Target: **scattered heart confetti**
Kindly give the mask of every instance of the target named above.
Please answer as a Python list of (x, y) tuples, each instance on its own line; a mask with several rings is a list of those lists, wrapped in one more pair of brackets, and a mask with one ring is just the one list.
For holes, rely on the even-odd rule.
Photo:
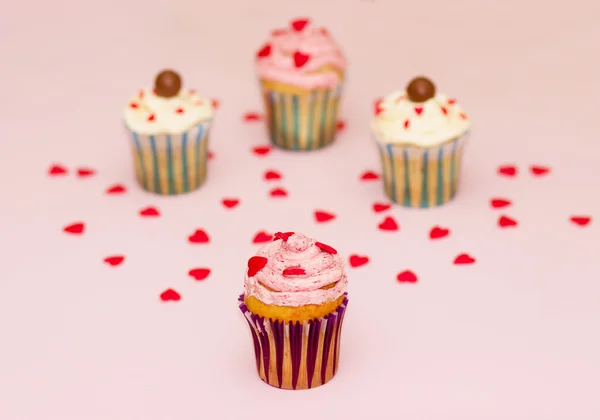
[(252, 256), (248, 261), (248, 268), (247, 277), (251, 277), (255, 276), (258, 272), (264, 268), (268, 262), (268, 259), (264, 257), (258, 256)]
[(324, 244), (320, 242), (315, 242), (315, 246), (316, 246), (322, 250), (331, 254), (337, 254), (337, 250), (336, 250), (332, 247), (328, 245)]
[(372, 207), (374, 212), (377, 213), (379, 213), (387, 210), (391, 208), (391, 204), (381, 203), (375, 202)]
[(209, 268), (195, 268), (188, 271), (188, 275), (198, 281), (204, 280), (210, 275), (211, 271)]
[(507, 165), (505, 166), (500, 166), (497, 171), (499, 175), (501, 175), (509, 177), (513, 177), (517, 175), (518, 171), (516, 167), (512, 165)]
[(303, 268), (297, 267), (290, 267), (284, 269), (282, 274), (285, 276), (303, 275), (307, 273), (305, 271)]
[(121, 264), (124, 261), (125, 257), (121, 255), (115, 255), (113, 256), (105, 257), (103, 261), (107, 264), (111, 266), (117, 266)]
[(501, 228), (514, 227), (518, 225), (517, 221), (507, 216), (501, 215), (498, 220), (498, 224)]
[(271, 147), (269, 146), (257, 146), (252, 149), (252, 151), (255, 155), (260, 156), (264, 156), (269, 154), (271, 150)]
[(308, 24), (310, 20), (307, 18), (300, 18), (302, 19), (297, 19), (291, 22), (291, 25), (294, 30), (300, 32), (298, 31), (302, 31)]
[(397, 281), (403, 283), (416, 283), (418, 279), (415, 273), (409, 270), (404, 270), (406, 271), (400, 272), (397, 276)]
[(96, 174), (96, 172), (94, 169), (88, 168), (78, 168), (77, 171), (77, 176), (80, 178), (85, 178), (90, 177)]
[(415, 107), (414, 110), (417, 115), (421, 115), (421, 114), (423, 111), (423, 107)]
[(299, 51), (296, 51), (293, 56), (294, 62), (296, 68), (300, 68), (304, 66), (309, 60), (311, 56), (309, 54), (305, 54)]
[(462, 253), (464, 254), (460, 254), (455, 258), (453, 263), (456, 265), (462, 265), (471, 264), (475, 263), (476, 260), (468, 254), (466, 253)]
[(236, 207), (240, 202), (240, 200), (236, 198), (224, 198), (222, 201), (223, 206), (229, 209)]
[(383, 103), (383, 98), (379, 98), (375, 100), (374, 105), (374, 115), (376, 116), (383, 112), (384, 110), (381, 105), (382, 101)]
[(314, 215), (316, 222), (320, 223), (330, 221), (334, 219), (335, 219), (336, 215), (332, 213), (325, 211), (319, 210), (314, 211)]
[(503, 208), (511, 205), (512, 203), (510, 200), (501, 198), (494, 198), (490, 200), (490, 204), (492, 208)]
[(276, 232), (274, 235), (274, 239), (272, 240), (280, 239), (284, 241), (287, 241), (290, 236), (294, 234), (294, 232), (284, 232), (286, 233), (280, 232)]
[(220, 108), (219, 107), (220, 105), (220, 101), (217, 99), (212, 99), (212, 105), (214, 109)]
[(450, 231), (449, 229), (440, 227), (438, 226), (434, 226), (430, 231), (429, 235), (430, 239), (439, 239), (445, 237), (449, 235)]
[(173, 289), (168, 288), (160, 294), (160, 299), (165, 302), (168, 301), (178, 301), (181, 299), (181, 295), (176, 291)]
[(572, 216), (571, 218), (570, 216), (570, 221), (577, 225), (581, 226), (585, 226), (589, 224), (590, 223), (592, 218), (588, 216)]
[(373, 180), (377, 180), (380, 178), (379, 174), (376, 173), (372, 171), (368, 170), (369, 171), (365, 171), (360, 177), (361, 180), (366, 181)]
[(378, 226), (379, 230), (390, 231), (395, 231), (399, 230), (399, 226), (396, 221), (393, 217), (386, 217)]
[(110, 195), (115, 195), (122, 194), (126, 192), (126, 187), (121, 184), (115, 184), (111, 186), (106, 189), (105, 194)]
[(154, 207), (150, 206), (139, 211), (139, 215), (143, 217), (156, 217), (160, 216), (160, 214), (159, 210)]
[(76, 222), (74, 223), (64, 227), (63, 230), (66, 233), (77, 235), (84, 233), (85, 225), (83, 222)]
[(48, 175), (51, 176), (57, 176), (64, 175), (68, 174), (68, 170), (63, 166), (59, 164), (53, 164), (48, 170)]
[(209, 235), (202, 229), (196, 229), (192, 235), (188, 236), (188, 239), (190, 243), (209, 243), (210, 241)]
[(349, 257), (349, 263), (351, 267), (359, 267), (364, 265), (368, 263), (369, 261), (369, 257), (355, 254), (354, 254)]
[(246, 112), (248, 113), (244, 114), (243, 119), (246, 122), (255, 122), (263, 120), (263, 116), (261, 114), (254, 112)]
[(275, 188), (270, 191), (269, 194), (272, 197), (286, 197), (288, 196), (288, 192), (283, 188), (279, 187), (280, 188)]
[(336, 129), (339, 133), (339, 131), (343, 131), (346, 127), (346, 122), (342, 120), (339, 120), (336, 125)]
[(531, 174), (535, 176), (542, 176), (547, 174), (550, 172), (550, 168), (542, 166), (539, 166), (533, 165), (529, 167)]
[(264, 177), (265, 180), (278, 180), (282, 179), (282, 175), (278, 172), (274, 170), (269, 170), (265, 172)]
[(254, 237), (252, 241), (255, 244), (265, 243), (270, 241), (273, 239), (273, 235), (270, 234), (264, 231), (259, 231)]
[(271, 53), (271, 45), (269, 44), (265, 44), (257, 53), (257, 57), (259, 58), (263, 58), (268, 57)]

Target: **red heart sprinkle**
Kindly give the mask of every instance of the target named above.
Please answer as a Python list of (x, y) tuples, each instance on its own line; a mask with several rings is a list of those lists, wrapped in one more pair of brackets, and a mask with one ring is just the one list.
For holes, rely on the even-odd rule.
[(465, 113), (461, 113), (459, 114), (462, 119), (467, 120), (468, 118), (468, 117)]
[(154, 114), (150, 114), (147, 119), (147, 121), (151, 122), (155, 120), (155, 116)]
[(48, 171), (48, 175), (53, 176), (61, 175), (65, 175), (69, 172), (68, 171), (64, 166), (57, 164), (55, 164), (50, 167)]
[(512, 227), (517, 226), (518, 222), (515, 220), (509, 217), (503, 215), (499, 217), (498, 221), (498, 225), (503, 228), (508, 227)]
[(212, 105), (214, 109), (217, 109), (220, 105), (220, 104), (219, 100), (215, 99), (212, 99)]
[(464, 254), (460, 254), (455, 258), (453, 263), (456, 265), (462, 265), (471, 264), (475, 262), (476, 260), (468, 254), (466, 253), (462, 253)]
[(591, 220), (591, 217), (587, 216), (572, 216), (571, 218), (570, 216), (570, 221), (580, 226), (585, 226), (589, 224)]
[(440, 107), (440, 108), (443, 114), (445, 115), (449, 114), (448, 113), (447, 109), (443, 106)]
[(260, 121), (264, 118), (263, 117), (261, 114), (254, 112), (248, 112), (244, 114), (243, 119), (246, 122), (253, 122)]
[(116, 256), (105, 257), (103, 261), (107, 264), (111, 266), (117, 266), (121, 264), (124, 261), (125, 257), (121, 255), (114, 255)]
[(252, 149), (252, 151), (255, 155), (260, 156), (264, 156), (269, 154), (271, 150), (271, 147), (269, 146), (257, 146)]
[(336, 130), (338, 131), (342, 131), (344, 130), (346, 126), (346, 122), (342, 120), (339, 120), (336, 125)]
[(286, 233), (280, 232), (276, 232), (274, 235), (274, 239), (272, 240), (280, 239), (285, 242), (285, 241), (289, 240), (287, 239), (295, 233), (293, 232), (284, 232)]
[(410, 122), (408, 119), (406, 120), (405, 120), (404, 124), (404, 128), (407, 129), (408, 129)]
[(252, 242), (255, 244), (264, 243), (271, 241), (273, 237), (274, 236), (264, 231), (259, 231), (254, 237)]
[(297, 267), (288, 267), (283, 270), (283, 276), (287, 276), (302, 275), (306, 274), (305, 270), (303, 268)]
[(278, 172), (274, 170), (269, 170), (265, 172), (264, 177), (265, 180), (278, 180), (282, 179), (282, 175)]
[(160, 299), (163, 301), (179, 301), (181, 298), (180, 294), (176, 291), (172, 289), (169, 288), (164, 291), (160, 294)]
[(303, 19), (298, 19), (291, 22), (291, 25), (294, 30), (299, 32), (300, 31), (301, 31), (306, 27), (310, 20), (307, 18), (301, 18)]
[(392, 217), (387, 216), (378, 226), (379, 230), (390, 231), (395, 231), (399, 230), (399, 227), (397, 223), (393, 217)]
[(84, 232), (85, 226), (83, 222), (77, 222), (63, 228), (64, 233), (75, 234), (81, 234)]
[(214, 152), (210, 151), (208, 153), (208, 159), (213, 159), (215, 156)]
[(184, 113), (184, 109), (183, 108), (179, 108), (174, 111), (178, 114), (182, 114)]
[(97, 172), (93, 169), (89, 168), (78, 168), (77, 171), (77, 176), (80, 178), (84, 178), (92, 176)]
[(230, 209), (235, 207), (239, 204), (240, 200), (235, 198), (224, 198), (222, 201), (223, 206)]
[(397, 281), (403, 283), (416, 283), (418, 279), (416, 275), (412, 271), (408, 270), (404, 270), (406, 271), (400, 272), (397, 276)]
[(314, 211), (314, 215), (316, 222), (320, 223), (329, 221), (335, 219), (336, 215), (332, 213), (324, 211), (318, 210)]
[(490, 204), (492, 208), (503, 208), (511, 205), (512, 203), (511, 201), (506, 199), (500, 198), (494, 198), (490, 200)]
[(305, 54), (299, 51), (296, 51), (293, 56), (294, 62), (296, 68), (300, 68), (304, 66), (309, 60), (311, 56), (309, 54)]
[(550, 168), (542, 166), (537, 166), (533, 165), (529, 167), (532, 174), (533, 175), (537, 176), (541, 176), (546, 174), (550, 172)]
[(498, 168), (497, 173), (498, 171), (498, 174), (506, 176), (513, 177), (517, 175), (517, 169), (515, 166), (511, 165), (505, 165), (507, 166), (502, 166)]
[(421, 115), (421, 114), (423, 111), (423, 107), (415, 107), (414, 109), (417, 115)]
[(160, 216), (159, 210), (154, 207), (150, 206), (149, 207), (139, 210), (139, 215), (145, 217), (156, 217)]
[(456, 99), (448, 99), (448, 105), (454, 105), (456, 103)]
[(120, 184), (115, 184), (111, 186), (106, 189), (105, 194), (109, 195), (114, 194), (121, 194), (126, 192), (126, 187)]
[(199, 281), (203, 280), (207, 278), (211, 272), (212, 271), (208, 268), (195, 268), (188, 271), (188, 275), (192, 277), (197, 281)]
[(379, 174), (376, 173), (368, 170), (369, 171), (365, 171), (361, 176), (360, 179), (364, 181), (369, 180), (376, 180), (380, 178)]
[(247, 275), (248, 277), (252, 277), (254, 276), (267, 265), (268, 261), (268, 259), (264, 257), (258, 256), (252, 256), (248, 261), (248, 268)]
[(381, 107), (381, 103), (383, 102), (383, 98), (379, 98), (375, 100), (374, 107), (374, 115), (376, 116), (385, 110)]
[(337, 254), (337, 250), (330, 246), (319, 242), (315, 242), (315, 246), (316, 246), (322, 250), (331, 254)]
[(207, 233), (202, 229), (197, 229), (192, 235), (188, 236), (188, 238), (189, 242), (194, 243), (209, 243), (210, 239)]
[(429, 234), (430, 239), (437, 239), (445, 237), (449, 235), (450, 231), (449, 229), (443, 228), (438, 226), (434, 226), (431, 230)]
[(138, 104), (134, 102), (132, 102), (131, 104), (130, 102), (130, 106), (132, 109), (136, 109), (138, 108)]
[(374, 203), (372, 207), (374, 212), (377, 213), (385, 211), (391, 208), (391, 206), (390, 204), (380, 203)]
[(281, 188), (274, 188), (274, 189), (269, 192), (271, 193), (269, 193), (271, 197), (286, 197), (288, 196), (288, 192), (285, 189)]
[(351, 267), (359, 267), (368, 263), (369, 261), (369, 257), (354, 254), (349, 257), (349, 263)]
[(269, 44), (265, 44), (257, 53), (257, 57), (260, 58), (264, 58), (270, 56), (271, 52), (271, 45)]

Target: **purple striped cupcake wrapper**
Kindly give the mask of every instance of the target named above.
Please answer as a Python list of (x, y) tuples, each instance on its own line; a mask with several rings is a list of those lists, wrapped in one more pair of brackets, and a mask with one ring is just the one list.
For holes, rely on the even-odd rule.
[(347, 296), (335, 311), (321, 318), (303, 322), (290, 322), (286, 323), (276, 320), (266, 319), (250, 312), (244, 303), (244, 295), (239, 296), (239, 306), (247, 321), (252, 334), (256, 361), (256, 368), (261, 379), (268, 384), (278, 388), (287, 389), (310, 389), (324, 384), (333, 378), (337, 371), (339, 360), (341, 331), (344, 315), (348, 302)]

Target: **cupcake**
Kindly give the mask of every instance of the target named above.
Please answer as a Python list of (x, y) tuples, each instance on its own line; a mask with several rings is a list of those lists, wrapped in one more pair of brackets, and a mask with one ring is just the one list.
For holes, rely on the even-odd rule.
[(262, 247), (254, 257), (250, 258), (245, 278), (244, 293), (239, 299), (241, 310), (249, 324), (253, 339), (258, 374), (263, 381), (272, 386), (285, 389), (308, 389), (323, 385), (333, 378), (338, 368), (342, 323), (348, 300), (346, 296), (347, 279), (343, 260), (334, 248), (293, 232), (279, 233), (275, 234), (274, 241)]
[(208, 137), (213, 115), (212, 100), (199, 97), (194, 90), (182, 89), (181, 77), (173, 70), (164, 70), (156, 77), (154, 89), (143, 89), (134, 97), (129, 100), (124, 113), (125, 125), (131, 135), (135, 172), (138, 183), (146, 190), (158, 194), (171, 195), (189, 192), (198, 188), (205, 182), (207, 174)]
[(451, 200), (457, 192), (459, 181), (463, 148), (471, 127), (471, 122), (455, 99), (451, 99), (445, 95), (436, 93), (435, 85), (427, 78), (417, 77), (408, 84), (405, 91), (394, 92), (375, 104), (375, 114), (371, 126), (379, 149), (383, 170), (384, 189), (387, 196), (394, 202), (407, 207), (416, 207), (427, 208), (441, 205)]
[(283, 149), (308, 151), (321, 148), (333, 142), (335, 137), (338, 111), (346, 65), (346, 61), (340, 49), (325, 29), (313, 27), (307, 19), (291, 21), (289, 28), (273, 31), (270, 38), (257, 53), (256, 62), (257, 71), (263, 94), (269, 133), (273, 144)]

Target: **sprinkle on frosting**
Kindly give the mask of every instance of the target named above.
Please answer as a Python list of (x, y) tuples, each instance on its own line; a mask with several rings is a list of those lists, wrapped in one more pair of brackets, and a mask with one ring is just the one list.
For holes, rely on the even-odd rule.
[(326, 252), (328, 252), (332, 254), (337, 254), (337, 250), (336, 250), (332, 247), (328, 245), (324, 244), (320, 242), (315, 242), (315, 246)]
[(280, 232), (276, 232), (274, 235), (274, 240), (279, 239), (284, 240), (282, 241), (287, 241), (290, 236), (294, 234), (294, 232), (286, 232), (284, 233)]
[(335, 300), (345, 292), (347, 287), (347, 279), (344, 266), (344, 261), (337, 252), (332, 248), (320, 243), (321, 247), (313, 240), (301, 234), (293, 234), (287, 237), (287, 240), (278, 240), (271, 242), (264, 246), (258, 251), (257, 256), (250, 258), (248, 272), (245, 278), (245, 295), (253, 296), (265, 304), (296, 307), (311, 304), (321, 304)]

